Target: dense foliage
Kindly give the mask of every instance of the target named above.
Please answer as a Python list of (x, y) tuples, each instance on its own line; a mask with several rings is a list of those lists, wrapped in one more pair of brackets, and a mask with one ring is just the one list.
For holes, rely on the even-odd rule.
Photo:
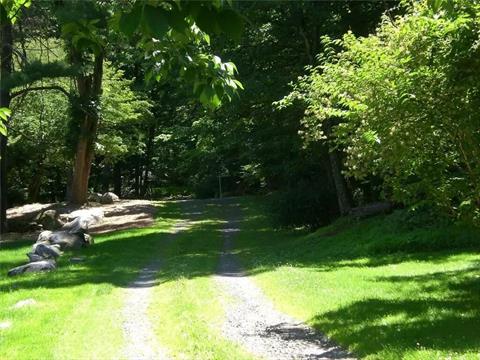
[(10, 109), (2, 108), (0, 118), (7, 119), (10, 136), (7, 156), (10, 205), (31, 201), (59, 201), (82, 189), (87, 180), (89, 192), (114, 191), (123, 197), (158, 197), (184, 195), (204, 197), (273, 192), (272, 207), (280, 224), (292, 226), (319, 226), (357, 206), (384, 199), (423, 212), (470, 220), (479, 218), (479, 131), (478, 124), (479, 90), (479, 2), (462, 0), (427, 0), (423, 1), (267, 2), (147, 2), (111, 3), (73, 2), (68, 10), (61, 4), (34, 2), (27, 9), (22, 1), (9, 4), (21, 7), (12, 26), (14, 50), (11, 73), (1, 84), (12, 98)]
[[(356, 37), (349, 32), (339, 40), (324, 38), (325, 51), (322, 57), (322, 64), (300, 81), (291, 98), (297, 96), (308, 102), (307, 116), (303, 119), (305, 139), (316, 141), (330, 137), (332, 146), (340, 147), (345, 153), (345, 171), (347, 175), (367, 182), (374, 178), (381, 178), (384, 197), (407, 205), (418, 206), (434, 206), (451, 215), (478, 218), (480, 175), (478, 162), (480, 147), (479, 108), (480, 52), (479, 3), (475, 1), (429, 2), (412, 4), (406, 15), (394, 18), (384, 17), (375, 34), (367, 37)], [(325, 121), (336, 121), (332, 135), (325, 134)]]

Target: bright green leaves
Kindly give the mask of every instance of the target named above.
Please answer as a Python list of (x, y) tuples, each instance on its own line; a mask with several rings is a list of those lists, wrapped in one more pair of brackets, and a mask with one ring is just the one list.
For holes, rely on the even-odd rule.
[(237, 70), (236, 66), (230, 62), (223, 63), (219, 57), (214, 55), (198, 54), (195, 58), (189, 57), (181, 71), (182, 78), (193, 84), (193, 91), (203, 105), (214, 110), (219, 107), (224, 99), (231, 101), (234, 95), (238, 95), (239, 90), (243, 90), (243, 85), (235, 77)]
[[(170, 28), (172, 22), (178, 30), (183, 31), (187, 25), (186, 22), (181, 23), (181, 17), (178, 12), (165, 10), (163, 7), (144, 4), (141, 2), (137, 2), (129, 12), (121, 13), (118, 25), (121, 32), (130, 37), (137, 31), (141, 31), (143, 35), (151, 38), (162, 39)], [(181, 29), (181, 25), (183, 25), (184, 29)]]
[[(428, 203), (444, 210), (451, 216), (476, 218), (480, 223), (480, 165), (477, 160), (480, 156), (480, 118), (478, 114), (480, 73), (471, 69), (480, 69), (477, 44), (480, 33), (478, 22), (480, 7), (472, 1), (426, 0), (412, 4), (409, 13), (394, 20), (382, 22), (375, 35), (364, 38), (345, 35), (337, 48), (342, 50), (332, 55), (328, 45), (333, 42), (323, 41), (328, 53), (322, 58), (323, 64), (311, 72), (307, 81), (300, 80), (295, 90), (304, 92), (309, 114), (303, 121), (307, 137), (316, 138), (322, 128), (323, 121), (334, 121), (339, 124), (333, 128), (332, 141), (345, 152), (346, 173), (358, 179), (381, 178), (385, 191), (393, 200), (409, 205)], [(472, 209), (464, 204), (474, 204)]]
[(143, 18), (148, 32), (153, 38), (160, 39), (166, 34), (169, 29), (169, 25), (167, 20), (168, 16), (168, 12), (162, 9), (163, 8), (146, 5), (144, 9), (144, 16)]
[(31, 0), (0, 0), (0, 24), (4, 24), (9, 22), (12, 24), (14, 24), (19, 14), (21, 13), (20, 10), (23, 7), (28, 8), (31, 4)]
[(6, 136), (7, 134), (7, 130), (6, 123), (8, 119), (11, 115), (11, 110), (5, 107), (1, 107), (3, 108), (0, 108), (0, 134)]
[(143, 15), (143, 6), (140, 4), (136, 4), (130, 12), (125, 12), (120, 15), (119, 28), (124, 34), (128, 36), (132, 36), (139, 26)]
[(153, 3), (136, 1), (131, 10), (121, 14), (118, 23), (119, 28), (125, 35), (130, 36), (137, 32), (140, 36), (139, 44), (145, 51), (146, 64), (148, 68), (146, 75), (147, 81), (165, 81), (172, 73), (180, 75), (182, 79), (192, 84), (194, 94), (204, 106), (214, 109), (219, 107), (224, 99), (231, 100), (244, 86), (235, 78), (237, 70), (233, 63), (223, 63), (220, 58), (209, 53), (210, 35), (224, 33), (238, 40), (243, 28), (243, 22), (239, 15), (230, 8), (225, 8), (223, 2), (202, 1), (168, 2)]

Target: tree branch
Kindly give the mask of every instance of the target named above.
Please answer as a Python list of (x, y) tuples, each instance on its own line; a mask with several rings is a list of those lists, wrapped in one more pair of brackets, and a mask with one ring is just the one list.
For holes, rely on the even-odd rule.
[(55, 90), (59, 91), (63, 93), (68, 97), (70, 97), (70, 93), (62, 87), (57, 85), (53, 85), (51, 86), (43, 86), (29, 87), (25, 89), (15, 92), (11, 94), (11, 99), (12, 99), (18, 96), (31, 91), (48, 90)]

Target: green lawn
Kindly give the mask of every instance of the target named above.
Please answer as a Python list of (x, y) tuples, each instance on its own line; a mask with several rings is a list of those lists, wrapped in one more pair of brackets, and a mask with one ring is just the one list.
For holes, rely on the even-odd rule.
[[(280, 309), (301, 319), (327, 334), (362, 358), (377, 359), (480, 359), (480, 232), (474, 229), (448, 227), (433, 229), (411, 229), (399, 223), (397, 214), (379, 217), (361, 222), (343, 221), (309, 235), (298, 231), (274, 231), (259, 200), (242, 200), (245, 217), (241, 232), (236, 241), (237, 251), (246, 267), (255, 280)], [(415, 253), (406, 250), (417, 249)], [(450, 247), (458, 250), (445, 250)]]
[[(2, 247), (0, 265), (0, 323), (11, 323), (10, 327), (0, 330), (0, 359), (107, 359), (120, 358), (124, 342), (121, 324), (121, 310), (123, 303), (122, 291), (124, 286), (134, 278), (139, 269), (160, 253), (169, 228), (177, 221), (175, 209), (176, 205), (163, 203), (160, 207), (160, 217), (154, 227), (114, 233), (95, 237), (96, 245), (80, 252), (88, 258), (84, 263), (76, 264), (68, 263), (72, 253), (67, 253), (61, 258), (57, 271), (43, 274), (29, 274), (12, 278), (6, 277), (7, 269), (27, 261), (25, 254), (31, 249), (31, 244), (24, 242), (17, 243)], [(14, 303), (26, 299), (34, 299), (37, 303), (33, 306), (13, 310)]]
[[(238, 199), (243, 209), (242, 231), (236, 237), (236, 249), (246, 269), (279, 309), (306, 321), (361, 357), (371, 359), (480, 359), (480, 279), (479, 230), (462, 227), (422, 228), (409, 229), (397, 214), (358, 222), (343, 220), (312, 234), (301, 231), (275, 230), (270, 223), (261, 199)], [(225, 298), (212, 276), (216, 271), (223, 241), (218, 231), (224, 223), (225, 207), (220, 202), (198, 201), (186, 206), (173, 202), (160, 203), (158, 222), (154, 227), (114, 233), (96, 237), (96, 245), (83, 251), (88, 261), (70, 265), (68, 252), (62, 259), (56, 272), (8, 278), (4, 275), (9, 268), (25, 261), (30, 244), (19, 242), (2, 249), (0, 265), (0, 324), (11, 323), (10, 327), (0, 329), (0, 359), (104, 359), (121, 358), (124, 341), (121, 325), (124, 287), (135, 278), (139, 270), (154, 258), (160, 258), (162, 263), (149, 312), (159, 343), (170, 351), (174, 359), (249, 359), (249, 355), (238, 346), (222, 338), (220, 327), (224, 317), (223, 303), (232, 299)], [(172, 239), (168, 232), (179, 219), (190, 219), (193, 227)], [(35, 299), (36, 305), (14, 310), (13, 305), (24, 299)]]
[[(223, 225), (218, 204), (207, 202), (197, 202), (185, 208), (174, 202), (165, 202), (160, 205), (156, 227), (119, 232), (95, 237), (95, 245), (80, 252), (89, 260), (80, 264), (70, 264), (69, 259), (73, 254), (67, 253), (62, 257), (57, 271), (43, 274), (29, 274), (13, 278), (5, 277), (8, 269), (26, 261), (26, 254), (32, 245), (23, 241), (2, 248), (2, 259), (0, 263), (0, 323), (10, 322), (12, 326), (0, 330), (0, 359), (121, 359), (124, 342), (122, 327), (122, 307), (124, 303), (123, 288), (135, 278), (140, 270), (154, 258), (161, 258), (162, 266), (149, 310), (149, 314), (161, 345), (168, 349), (172, 358), (187, 359), (250, 359), (251, 357), (234, 344), (222, 338), (220, 327), (223, 318), (222, 295), (211, 275), (215, 272), (223, 241), (217, 230)], [(191, 230), (182, 233), (172, 241), (169, 232), (174, 224), (181, 219), (187, 219), (195, 217)], [(13, 310), (13, 305), (24, 299), (33, 299), (37, 302), (34, 306)], [(200, 218), (194, 212), (203, 212)]]

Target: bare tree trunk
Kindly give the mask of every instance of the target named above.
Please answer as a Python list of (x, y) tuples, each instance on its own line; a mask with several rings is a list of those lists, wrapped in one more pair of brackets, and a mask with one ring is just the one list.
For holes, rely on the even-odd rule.
[[(7, 202), (7, 176), (6, 172), (7, 146), (7, 137), (0, 134), (0, 234), (7, 231), (7, 220), (6, 216)], [(12, 51), (13, 45), (12, 26), (11, 21), (7, 20), (1, 26), (0, 32), (1, 44), (1, 49), (0, 60), (1, 64), (0, 71), (0, 81), (4, 79), (10, 75), (12, 70)], [(0, 91), (0, 107), (9, 107), (11, 98), (9, 89), (6, 89), (1, 86)], [(3, 12), (3, 7), (1, 9)]]
[(349, 199), (348, 192), (343, 176), (341, 173), (341, 169), (337, 151), (333, 150), (334, 151), (329, 151), (329, 159), (333, 178), (336, 191), (337, 199), (339, 210), (342, 215), (345, 215), (349, 213), (351, 209), (351, 204)]
[(113, 179), (114, 193), (118, 195), (120, 197), (122, 197), (122, 191), (121, 193), (122, 184), (122, 180), (121, 175), (122, 177), (121, 170), (122, 168), (120, 163), (118, 162), (114, 165), (113, 174)]
[[(341, 166), (337, 150), (330, 150), (328, 155), (331, 169), (332, 176), (334, 183), (336, 191), (337, 200), (339, 208), (341, 215), (345, 215), (349, 213), (352, 207), (347, 187), (343, 176), (341, 172)], [(331, 133), (331, 120), (327, 120), (325, 123), (326, 133), (329, 137)]]
[[(80, 109), (83, 114), (83, 118), (80, 123), (78, 140), (76, 146), (72, 181), (70, 190), (71, 194), (70, 202), (74, 204), (81, 205), (87, 201), (88, 191), (88, 182), (91, 170), (91, 166), (94, 156), (94, 145), (98, 124), (98, 119), (97, 106), (101, 92), (103, 69), (103, 54), (95, 55), (93, 73), (88, 75), (82, 75), (77, 77), (77, 84), (81, 109)], [(73, 56), (74, 61), (79, 61), (79, 54), (73, 52)], [(73, 106), (78, 106), (78, 104), (73, 104)]]
[(143, 181), (142, 189), (141, 194), (144, 198), (146, 194), (149, 186), (149, 180), (150, 182), (149, 176), (151, 164), (152, 155), (153, 151), (153, 145), (155, 134), (155, 124), (151, 124), (153, 125), (149, 126), (148, 133), (148, 138), (146, 146), (145, 157), (144, 164), (145, 162)]

